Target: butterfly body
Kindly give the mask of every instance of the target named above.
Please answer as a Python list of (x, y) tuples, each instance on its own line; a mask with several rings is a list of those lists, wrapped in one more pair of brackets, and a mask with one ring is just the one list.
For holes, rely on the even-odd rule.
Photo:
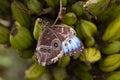
[(36, 55), (39, 63), (44, 66), (46, 65), (50, 65), (50, 64), (54, 63), (64, 55), (75, 55), (83, 53), (84, 47), (81, 41), (76, 37), (75, 32), (72, 28), (68, 27), (66, 27), (59, 25), (55, 25), (51, 27), (48, 26), (44, 27), (44, 29), (39, 38), (36, 50)]

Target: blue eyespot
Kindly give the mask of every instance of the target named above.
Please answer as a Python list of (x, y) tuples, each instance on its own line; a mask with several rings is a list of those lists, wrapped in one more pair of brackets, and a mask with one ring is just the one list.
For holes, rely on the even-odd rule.
[(73, 37), (68, 41), (65, 43), (66, 42), (62, 42), (62, 49), (65, 54), (71, 52), (73, 50), (77, 49), (80, 45), (81, 41), (80, 43), (80, 40), (75, 36)]
[(68, 53), (68, 49), (66, 47), (64, 42), (62, 42), (62, 49), (64, 53)]
[(70, 42), (67, 42), (68, 46), (69, 53), (71, 50), (72, 52), (73, 47)]

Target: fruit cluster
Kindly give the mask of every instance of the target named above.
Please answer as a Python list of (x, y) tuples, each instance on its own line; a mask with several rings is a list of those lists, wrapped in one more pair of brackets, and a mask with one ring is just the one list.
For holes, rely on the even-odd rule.
[(50, 25), (52, 25), (56, 18), (59, 12), (59, 6), (60, 8), (59, 0), (11, 0), (11, 2), (6, 0), (2, 1), (0, 1), (0, 10), (1, 8), (0, 15), (0, 44), (6, 45), (6, 43), (9, 47), (13, 47), (16, 51), (17, 50), (21, 57), (24, 58), (30, 58), (34, 60), (34, 64), (27, 70), (26, 69), (25, 75), (26, 79), (31, 80), (37, 80), (38, 78), (43, 79), (50, 80), (54, 78), (56, 80), (89, 80), (119, 80), (120, 78), (120, 69), (119, 71), (120, 65), (120, 13), (120, 1), (118, 0), (87, 0), (89, 1), (83, 0), (62, 0), (63, 9), (62, 10), (62, 14), (59, 19), (57, 24), (66, 25), (71, 27), (75, 30), (77, 35), (82, 42), (83, 42), (85, 46), (85, 50), (83, 54), (83, 55), (71, 57), (69, 56), (64, 56), (55, 64), (48, 66), (44, 67), (39, 65), (34, 54), (37, 41), (41, 33), (46, 22), (49, 22)]

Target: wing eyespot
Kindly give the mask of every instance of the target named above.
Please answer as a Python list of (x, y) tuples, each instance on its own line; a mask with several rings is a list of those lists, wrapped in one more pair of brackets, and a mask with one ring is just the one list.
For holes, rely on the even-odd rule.
[(65, 46), (68, 47), (68, 45), (69, 44), (65, 43)]
[(59, 39), (55, 39), (53, 40), (52, 40), (51, 44), (54, 50), (56, 50), (60, 49), (61, 45), (61, 43)]
[(56, 47), (58, 47), (58, 43), (56, 41), (54, 44), (54, 47), (58, 48)]

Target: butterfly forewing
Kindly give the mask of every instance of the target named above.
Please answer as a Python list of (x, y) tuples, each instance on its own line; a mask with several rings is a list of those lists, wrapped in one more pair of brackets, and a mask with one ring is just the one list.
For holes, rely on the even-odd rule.
[(63, 54), (61, 46), (61, 40), (60, 42), (58, 35), (57, 37), (56, 33), (52, 32), (54, 31), (49, 28), (48, 27), (44, 28), (44, 29), (38, 41), (37, 47), (36, 50), (36, 55), (39, 63), (44, 66), (44, 65), (48, 65), (54, 63), (58, 60), (58, 58), (62, 57)]

